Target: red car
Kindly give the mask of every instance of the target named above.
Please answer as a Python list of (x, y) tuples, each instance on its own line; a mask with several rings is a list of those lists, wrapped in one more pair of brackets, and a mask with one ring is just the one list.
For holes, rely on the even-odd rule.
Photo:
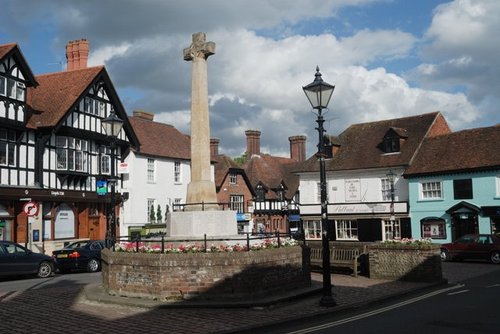
[(479, 259), (488, 260), (495, 264), (500, 264), (500, 239), (499, 235), (481, 234), (477, 235), (473, 234), (465, 235), (451, 243), (441, 244), (441, 259), (444, 261), (471, 259)]

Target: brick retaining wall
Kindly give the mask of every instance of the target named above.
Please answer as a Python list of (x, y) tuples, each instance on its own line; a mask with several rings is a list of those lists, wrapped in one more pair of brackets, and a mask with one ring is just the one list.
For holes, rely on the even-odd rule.
[(438, 245), (426, 246), (400, 245), (388, 245), (374, 244), (368, 246), (369, 258), (369, 278), (414, 281), (420, 281), (433, 282), (442, 280), (442, 272), (440, 256), (440, 249)]
[[(103, 284), (108, 293), (115, 295), (165, 300), (177, 300), (197, 298), (206, 300), (243, 298), (250, 299), (288, 290), (309, 286), (311, 282), (308, 265), (309, 249), (298, 246), (247, 252), (160, 254), (114, 252), (107, 250), (102, 251), (102, 262)], [(307, 259), (303, 262), (303, 251)]]

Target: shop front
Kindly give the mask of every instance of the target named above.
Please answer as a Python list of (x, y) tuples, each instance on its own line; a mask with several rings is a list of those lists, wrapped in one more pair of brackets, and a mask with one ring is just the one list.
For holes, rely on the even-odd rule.
[[(391, 203), (383, 202), (375, 202), (373, 203), (354, 203), (328, 204), (328, 221), (331, 225), (332, 235), (332, 240), (341, 241), (359, 241), (368, 242), (404, 238), (411, 238), (411, 225), (408, 210), (408, 202), (394, 202), (391, 209)], [(301, 218), (303, 222), (306, 239), (321, 239), (322, 230), (319, 212), (320, 208), (318, 203), (314, 205), (305, 205), (301, 206)]]
[[(82, 239), (104, 239), (106, 234), (106, 218), (107, 206), (110, 200), (109, 196), (99, 196), (95, 193), (90, 192), (32, 189), (7, 188), (2, 190), (0, 198), (0, 240), (10, 240), (24, 245), (28, 248), (38, 252), (50, 254), (52, 250), (63, 247), (67, 243)], [(117, 208), (119, 208), (119, 199), (117, 199)]]

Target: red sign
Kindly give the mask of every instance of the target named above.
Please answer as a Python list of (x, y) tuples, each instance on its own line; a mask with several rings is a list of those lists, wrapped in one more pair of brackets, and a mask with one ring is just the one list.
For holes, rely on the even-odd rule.
[(39, 208), (37, 203), (35, 202), (30, 201), (30, 202), (25, 203), (23, 207), (23, 212), (28, 216), (34, 216), (38, 214), (38, 212)]

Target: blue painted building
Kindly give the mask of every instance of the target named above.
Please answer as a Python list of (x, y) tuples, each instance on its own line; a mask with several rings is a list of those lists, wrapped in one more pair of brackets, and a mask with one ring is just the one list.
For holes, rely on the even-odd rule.
[(466, 130), (443, 135), (426, 138), (409, 168), (405, 172), (404, 177), (408, 179), (412, 238), (432, 238), (435, 243), (443, 243), (453, 241), (465, 234), (476, 233), (500, 233), (500, 125), (496, 126)]

